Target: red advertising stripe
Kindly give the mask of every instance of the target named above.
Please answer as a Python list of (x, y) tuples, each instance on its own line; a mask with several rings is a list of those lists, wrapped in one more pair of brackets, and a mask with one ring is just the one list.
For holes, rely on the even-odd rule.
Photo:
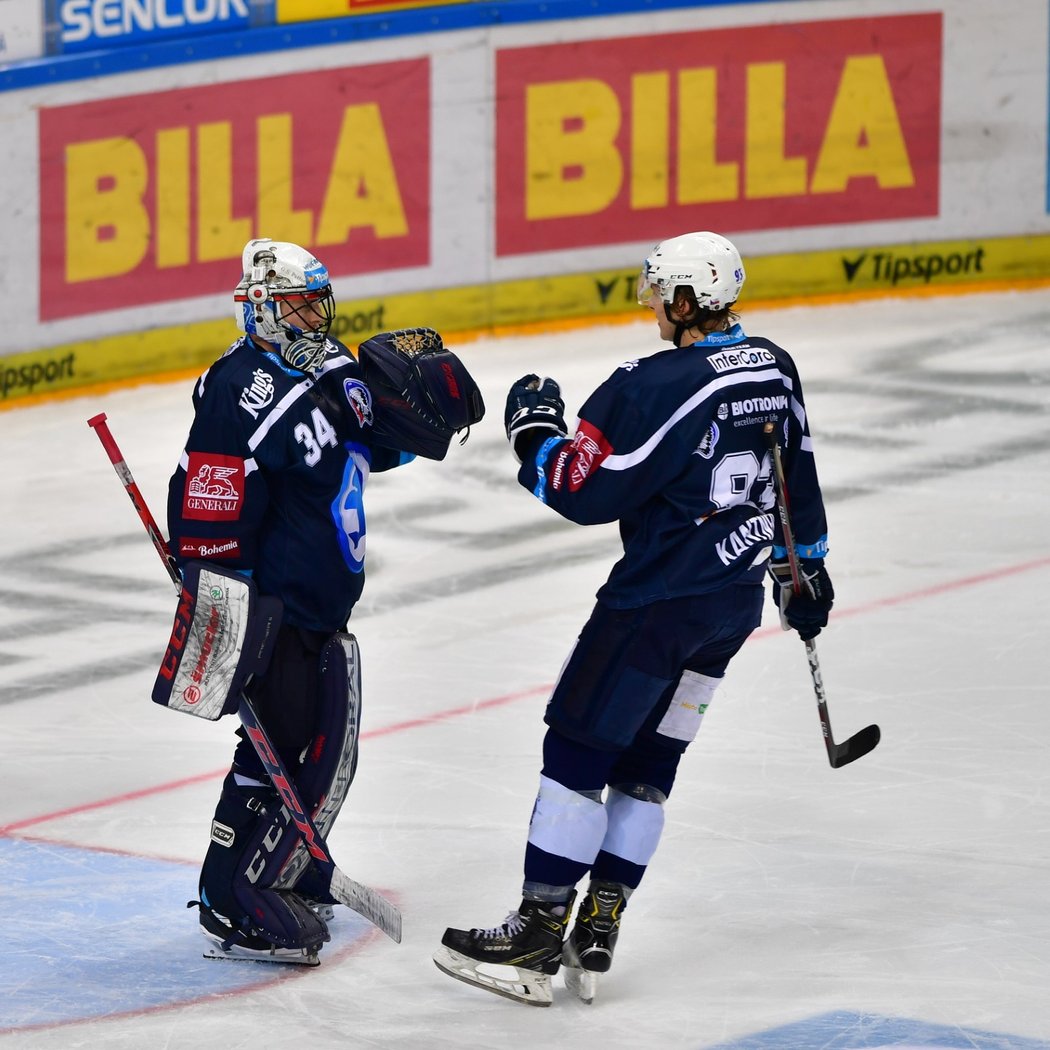
[(42, 109), (39, 116), (40, 168), (41, 318), (45, 320), (214, 293), (236, 284), (243, 244), (256, 235), (291, 240), (313, 250), (335, 276), (429, 264), (429, 59), (419, 59), (205, 86)]
[(687, 229), (751, 230), (936, 215), (938, 210), (942, 15), (931, 13), (698, 31), (509, 49), (497, 52), (497, 254), (505, 255), (662, 237)]

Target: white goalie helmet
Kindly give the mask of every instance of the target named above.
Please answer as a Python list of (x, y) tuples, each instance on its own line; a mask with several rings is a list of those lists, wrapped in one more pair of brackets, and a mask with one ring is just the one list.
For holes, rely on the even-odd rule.
[(328, 352), (327, 337), (335, 315), (335, 304), (327, 268), (304, 248), (292, 243), (260, 238), (249, 241), (242, 253), (242, 278), (234, 291), (235, 309), (238, 326), (244, 332), (274, 345), (287, 363), (299, 371), (312, 374), (322, 364)]
[(739, 252), (729, 240), (715, 233), (703, 231), (673, 237), (656, 245), (645, 260), (638, 280), (638, 302), (646, 306), (654, 290), (667, 305), (673, 301), (676, 287), (685, 285), (691, 287), (700, 309), (720, 310), (732, 305), (739, 297), (745, 278), (745, 272)]

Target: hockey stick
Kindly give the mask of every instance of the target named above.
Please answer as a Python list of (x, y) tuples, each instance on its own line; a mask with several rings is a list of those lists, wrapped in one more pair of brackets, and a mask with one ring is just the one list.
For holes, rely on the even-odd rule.
[[(401, 916), (397, 907), (374, 890), (349, 878), (335, 863), (324, 840), (307, 811), (293, 781), (258, 717), (251, 700), (242, 693), (239, 701), (238, 714), (247, 735), (297, 828), (318, 869), (329, 884), (331, 896), (367, 919), (395, 941), (401, 942)], [(87, 421), (98, 437), (140, 518), (177, 591), (182, 592), (182, 579), (170, 550), (144, 500), (108, 427), (105, 413), (100, 413)]]
[[(833, 736), (819, 661), (814, 638), (804, 642), (824, 739), (830, 764), (834, 768), (839, 768), (867, 754), (878, 745), (881, 734), (878, 724), (869, 725), (840, 744), (836, 743)], [(802, 577), (790, 519), (789, 500), (780, 449), (773, 423), (765, 423), (764, 434), (772, 456), (777, 503), (792, 579), (792, 590), (795, 595), (801, 595)]]

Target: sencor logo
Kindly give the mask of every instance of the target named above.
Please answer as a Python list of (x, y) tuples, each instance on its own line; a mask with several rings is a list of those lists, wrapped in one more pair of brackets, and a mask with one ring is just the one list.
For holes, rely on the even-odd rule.
[(58, 6), (62, 27), (62, 43), (67, 46), (90, 41), (97, 47), (102, 39), (112, 43), (121, 37), (140, 37), (147, 34), (181, 35), (206, 29), (217, 23), (248, 24), (250, 17), (249, 0), (66, 0)]

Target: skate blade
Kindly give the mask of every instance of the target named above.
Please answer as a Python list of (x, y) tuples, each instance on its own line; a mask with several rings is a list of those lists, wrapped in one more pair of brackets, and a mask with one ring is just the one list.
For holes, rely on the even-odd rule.
[(564, 966), (565, 985), (567, 989), (584, 1003), (589, 1004), (593, 1003), (598, 987), (600, 974), (577, 967), (571, 966)]
[[(320, 961), (316, 952), (305, 949), (287, 949), (275, 948), (269, 951), (252, 950), (233, 945), (226, 949), (221, 946), (221, 942), (216, 942), (209, 945), (202, 954), (207, 959), (241, 962), (259, 962), (311, 966), (318, 966)], [(206, 934), (207, 939), (212, 939)]]
[(439, 970), (454, 978), (492, 992), (498, 995), (533, 1006), (548, 1007), (553, 1003), (550, 976), (520, 967), (476, 961), (443, 945), (434, 954), (433, 959)]

